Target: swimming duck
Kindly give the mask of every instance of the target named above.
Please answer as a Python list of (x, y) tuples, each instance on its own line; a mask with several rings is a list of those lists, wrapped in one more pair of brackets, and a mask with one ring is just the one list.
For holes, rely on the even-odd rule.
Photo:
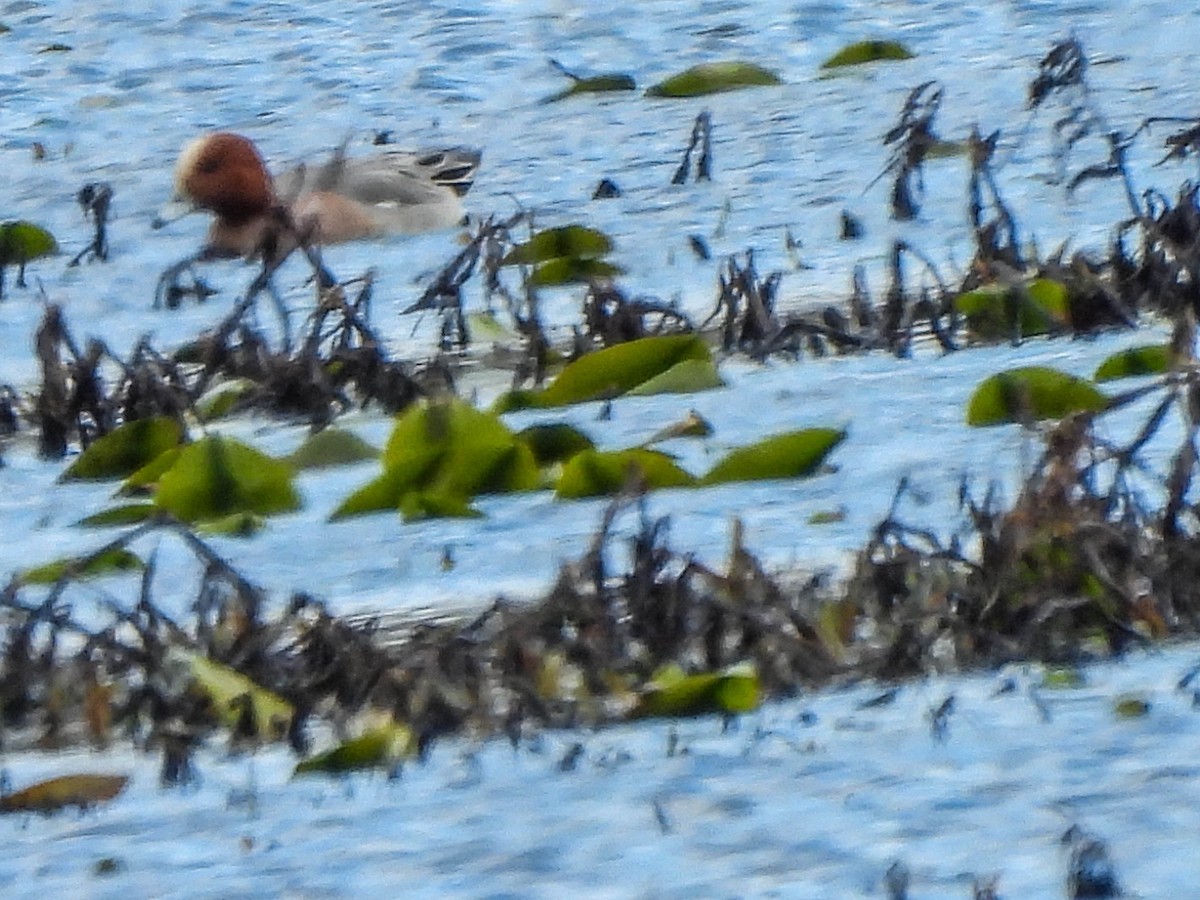
[(448, 228), (461, 222), (464, 215), (460, 199), (470, 187), (481, 157), (480, 151), (458, 148), (416, 153), (390, 150), (364, 158), (347, 158), (345, 143), (323, 164), (311, 167), (302, 165), (273, 180), (256, 146), (243, 135), (217, 131), (192, 140), (181, 152), (175, 170), (176, 200), (216, 215), (207, 235), (206, 251), (213, 256), (267, 257), (276, 261), (289, 254), (299, 240), (326, 245), (390, 233), (411, 234)]

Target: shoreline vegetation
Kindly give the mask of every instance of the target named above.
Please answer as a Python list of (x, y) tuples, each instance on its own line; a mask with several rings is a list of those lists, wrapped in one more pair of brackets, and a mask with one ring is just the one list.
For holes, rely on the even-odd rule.
[[(1073, 39), (1053, 46), (1030, 85), (1030, 110), (1052, 108), (1067, 192), (1088, 180), (1110, 179), (1130, 203), (1106, 256), (1040, 254), (1024, 240), (992, 167), (999, 133), (947, 143), (934, 130), (942, 89), (932, 81), (914, 88), (887, 138), (892, 217), (909, 220), (920, 208), (922, 167), (934, 154), (961, 153), (969, 165), (967, 205), (977, 248), (965, 278), (950, 285), (919, 249), (900, 240), (892, 248), (890, 286), (875, 300), (857, 272), (846, 307), (785, 316), (777, 311), (778, 274), (759, 275), (752, 253), (721, 262), (715, 310), (701, 323), (669, 304), (625, 294), (607, 236), (579, 224), (537, 231), (526, 213), (477, 223), (469, 241), (406, 312), (437, 316), (442, 324), (439, 352), (423, 364), (394, 359), (371, 323), (372, 275), (339, 283), (298, 235), (315, 274), (316, 312), (295, 334), (284, 309), (274, 338), (250, 315), (279, 267), (268, 264), (220, 327), (169, 353), (144, 342), (123, 360), (95, 340), (78, 346), (60, 309), (49, 305), (35, 342), (43, 380), (32, 397), (0, 393), (0, 430), (12, 440), (31, 427), (46, 459), (108, 457), (89, 478), (118, 478), (142, 502), (115, 508), (102, 524), (125, 529), (97, 551), (14, 576), (0, 595), (0, 718), (7, 751), (129, 741), (160, 756), (164, 786), (192, 779), (191, 753), (204, 742), (225, 740), (236, 749), (284, 739), (295, 749), (299, 773), (397, 767), (447, 735), (506, 736), (517, 746), (537, 729), (589, 727), (646, 716), (739, 715), (767, 699), (863, 678), (887, 681), (1029, 660), (1068, 667), (1200, 631), (1200, 517), (1193, 502), (1200, 392), (1194, 349), (1200, 290), (1200, 200), (1187, 183), (1173, 196), (1137, 189), (1124, 155), (1160, 118), (1127, 135), (1108, 128), (1087, 85), (1084, 49)], [(728, 562), (720, 571), (671, 546), (668, 520), (650, 517), (641, 498), (657, 487), (710, 483), (717, 476), (676, 472), (641, 447), (610, 460), (564, 430), (526, 438), (497, 431), (502, 411), (617, 398), (641, 390), (684, 392), (720, 384), (713, 356), (784, 357), (877, 351), (903, 357), (928, 336), (946, 353), (976, 344), (1134, 328), (1148, 314), (1172, 323), (1171, 344), (1114, 356), (1093, 382), (1019, 370), (998, 374), (972, 401), (971, 424), (1040, 429), (1043, 450), (1013, 502), (961, 489), (962, 526), (952, 538), (899, 517), (904, 483), (840, 584), (810, 573), (766, 571), (733, 525)], [(429, 446), (394, 440), (383, 452), (380, 479), (346, 501), (351, 514), (398, 508), (407, 518), (473, 514), (472, 496), (558, 485), (559, 496), (611, 496), (589, 550), (537, 602), (494, 603), (474, 615), (395, 629), (331, 615), (317, 597), (269, 598), (209, 545), (206, 533), (249, 534), (294, 499), (263, 485), (268, 464), (243, 447), (192, 434), (226, 415), (257, 410), (306, 422), (319, 434), (345, 410), (367, 406), (402, 418), (422, 409)], [(502, 320), (514, 390), (463, 430), (449, 397), (481, 329)], [(132, 552), (139, 539), (166, 532), (189, 547), (204, 569), (189, 621), (176, 621), (154, 601), (154, 562)], [(788, 440), (750, 448), (721, 472), (726, 479), (815, 476), (844, 435), (828, 433), (820, 450)], [(130, 569), (128, 604), (112, 603), (102, 624), (78, 619), (64, 597), (77, 579)], [(583, 284), (582, 314), (571, 347), (555, 347), (540, 324), (539, 292)], [(102, 779), (33, 798), (7, 795), (0, 809), (52, 809), (109, 800), (115, 785)], [(214, 293), (189, 260), (165, 271), (155, 304), (169, 309)], [(1106, 414), (1150, 397), (1157, 402), (1129, 444), (1106, 444), (1093, 425)], [(700, 114), (675, 180), (712, 177), (711, 119)], [(106, 260), (109, 190), (90, 184), (79, 196), (97, 227), (92, 254)], [(1166, 138), (1166, 162), (1200, 154), (1200, 124), (1192, 121)], [(1182, 425), (1167, 473), (1149, 472), (1140, 452)], [(1077, 147), (1088, 140), (1108, 147), (1108, 159), (1068, 171)], [(309, 728), (315, 721), (332, 730), (338, 743), (314, 755)], [(463, 289), (475, 278), (490, 313), (468, 314)], [(1097, 384), (1136, 375), (1147, 379), (1122, 395), (1104, 395)], [(485, 447), (455, 443), (461, 430), (491, 435)], [(180, 473), (180, 460), (210, 474), (198, 487)], [(703, 434), (704, 423), (685, 422), (673, 435)], [(169, 423), (139, 429), (136, 442), (117, 444), (140, 422)], [(859, 226), (847, 213), (843, 236), (852, 241)], [(655, 348), (648, 362), (630, 346)]]

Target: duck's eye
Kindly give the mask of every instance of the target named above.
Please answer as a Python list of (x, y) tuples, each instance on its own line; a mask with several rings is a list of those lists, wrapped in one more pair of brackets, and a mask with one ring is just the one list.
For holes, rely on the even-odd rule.
[(197, 162), (196, 168), (199, 173), (206, 174), (211, 174), (215, 172), (219, 169), (219, 161), (215, 158), (210, 157), (208, 158), (203, 158)]

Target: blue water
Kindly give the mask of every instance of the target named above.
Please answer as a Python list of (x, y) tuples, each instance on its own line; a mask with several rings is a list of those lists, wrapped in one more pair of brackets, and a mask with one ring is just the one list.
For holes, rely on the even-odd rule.
[[(62, 305), (76, 337), (100, 336), (121, 353), (147, 333), (166, 348), (222, 317), (254, 272), (228, 264), (209, 273), (219, 296), (172, 313), (149, 308), (159, 271), (196, 248), (206, 225), (196, 216), (154, 232), (149, 223), (170, 192), (174, 154), (201, 130), (229, 127), (253, 137), (274, 166), (322, 156), (350, 135), (352, 152), (365, 152), (376, 129), (411, 147), (461, 143), (484, 148), (484, 166), (466, 204), (475, 216), (534, 209), (539, 227), (581, 221), (612, 233), (626, 288), (708, 313), (722, 256), (754, 248), (761, 271), (782, 268), (784, 305), (806, 307), (844, 296), (856, 263), (880, 292), (891, 239), (910, 239), (953, 280), (970, 260), (962, 160), (931, 162), (921, 218), (903, 226), (888, 221), (883, 136), (911, 87), (934, 78), (946, 89), (938, 126), (946, 138), (1001, 128), (999, 182), (1026, 236), (1043, 246), (1099, 247), (1127, 211), (1116, 183), (1090, 183), (1068, 198), (1055, 177), (1051, 124), (1063, 109), (1025, 110), (1026, 86), (1051, 42), (1074, 33), (1090, 53), (1093, 99), (1114, 128), (1131, 131), (1148, 115), (1193, 115), (1200, 107), (1200, 10), (1169, 2), (806, 2), (472, 3), (13, 3), (0, 4), (0, 168), (0, 217), (37, 220), (59, 236), (65, 256), (30, 265), (31, 287), (0, 302), (0, 380), (28, 390), (38, 381), (31, 341), (45, 299)], [(930, 680), (885, 714), (854, 714), (858, 695), (828, 695), (771, 707), (730, 737), (701, 722), (682, 730), (692, 754), (665, 761), (665, 724), (583, 737), (589, 751), (577, 778), (554, 766), (574, 736), (549, 736), (543, 756), (455, 744), (398, 783), (290, 784), (282, 752), (252, 762), (205, 759), (206, 781), (195, 794), (158, 793), (145, 761), (81, 754), (9, 759), (15, 782), (64, 770), (126, 768), (139, 773), (129, 796), (84, 818), (0, 822), (9, 851), (0, 873), (9, 895), (422, 896), (882, 896), (881, 873), (898, 857), (914, 871), (913, 897), (969, 896), (970, 874), (1001, 873), (1001, 896), (1061, 896), (1065, 861), (1056, 838), (1075, 819), (1106, 836), (1131, 888), (1143, 897), (1187, 897), (1199, 875), (1186, 838), (1200, 825), (1195, 773), (1186, 764), (1197, 726), (1187, 698), (1170, 690), (1190, 651), (1099, 672), (1096, 689), (1061, 701), (1053, 724), (1041, 724), (1028, 700), (990, 698), (992, 679)], [(727, 448), (785, 428), (845, 424), (851, 436), (832, 458), (838, 470), (808, 482), (657, 494), (678, 544), (720, 563), (734, 515), (769, 563), (838, 567), (887, 507), (898, 477), (909, 475), (926, 501), (907, 517), (947, 528), (960, 475), (1014, 485), (1037, 443), (1013, 430), (975, 432), (962, 425), (963, 404), (977, 380), (998, 367), (1044, 361), (1085, 375), (1109, 351), (1159, 332), (1087, 343), (1045, 342), (901, 362), (885, 357), (723, 366), (728, 388), (692, 397), (621, 400), (603, 424), (594, 405), (564, 413), (612, 448), (640, 442), (693, 406), (717, 426), (713, 439), (669, 447), (698, 471)], [(281, 602), (292, 589), (311, 589), (341, 612), (460, 607), (504, 591), (534, 597), (589, 541), (601, 503), (557, 503), (544, 493), (485, 501), (486, 519), (405, 526), (389, 515), (330, 527), (323, 522), (338, 500), (375, 473), (371, 464), (338, 474), (304, 475), (305, 510), (276, 520), (255, 540), (218, 544), (240, 570)], [(71, 525), (110, 502), (108, 487), (56, 485), (58, 470), (18, 439), (0, 468), (1, 575), (105, 540)], [(458, 246), (452, 233), (329, 249), (326, 261), (343, 278), (376, 269), (376, 327), (407, 357), (432, 353), (434, 322), (399, 315)], [(643, 87), (692, 63), (739, 57), (776, 69), (785, 85), (689, 101), (650, 100), (637, 93), (541, 104), (566, 85), (550, 58), (581, 74), (623, 70)], [(63, 268), (90, 235), (72, 197), (86, 181), (114, 186), (110, 262)], [(903, 39), (917, 59), (824, 78), (818, 64), (849, 40)], [(714, 181), (673, 188), (669, 183), (699, 110), (714, 118)], [(1129, 156), (1137, 186), (1173, 193), (1195, 164), (1158, 162), (1162, 125)], [(161, 604), (185, 614), (195, 570), (183, 548), (157, 540)], [(224, 427), (274, 452), (292, 449), (303, 430), (254, 418)], [(946, 745), (932, 742), (923, 713), (952, 689), (965, 698)], [(1117, 721), (1110, 700), (1131, 685), (1157, 698), (1147, 720)], [(549, 292), (545, 311), (560, 336), (578, 316), (579, 291)], [(280, 279), (288, 301), (301, 314), (311, 299), (298, 261)], [(850, 245), (836, 238), (843, 208), (863, 218), (868, 237)], [(82, 591), (78, 603), (136, 596), (116, 581)], [(389, 422), (365, 413), (345, 423), (381, 443)], [(1073, 167), (1102, 162), (1106, 148), (1092, 140), (1075, 148)], [(92, 862), (111, 854), (126, 866), (109, 880), (90, 875)], [(602, 176), (624, 189), (620, 200), (589, 200)], [(713, 247), (713, 261), (696, 260), (687, 238), (697, 234)], [(470, 383), (486, 401), (505, 381), (483, 375)], [(809, 526), (811, 513), (844, 510), (840, 524)], [(797, 717), (818, 710), (814, 729)]]

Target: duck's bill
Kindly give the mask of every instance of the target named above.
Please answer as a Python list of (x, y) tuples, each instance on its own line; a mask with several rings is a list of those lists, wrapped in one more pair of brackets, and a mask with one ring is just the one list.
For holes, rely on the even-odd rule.
[(151, 228), (158, 230), (193, 212), (195, 208), (193, 204), (183, 199), (175, 198), (160, 208), (151, 223)]

